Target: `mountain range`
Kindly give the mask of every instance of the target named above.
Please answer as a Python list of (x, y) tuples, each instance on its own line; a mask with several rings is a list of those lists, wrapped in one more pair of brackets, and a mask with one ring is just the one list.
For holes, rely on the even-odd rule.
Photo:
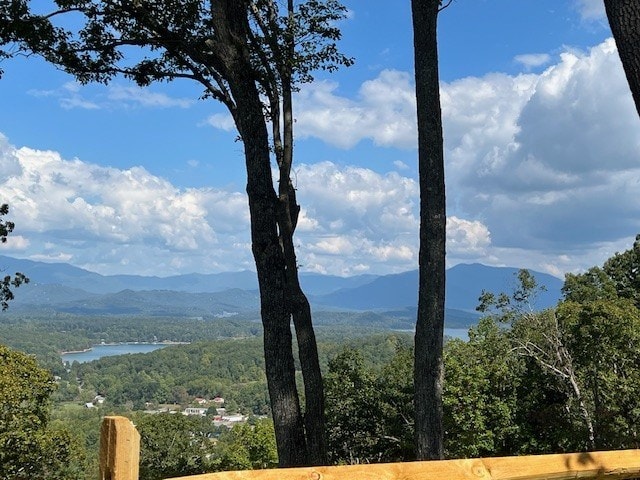
[[(16, 299), (11, 303), (11, 312), (59, 312), (103, 315), (107, 314), (201, 316), (222, 316), (259, 311), (259, 296), (255, 273), (248, 271), (208, 274), (192, 274), (163, 277), (128, 275), (102, 275), (63, 263), (48, 263), (0, 256), (0, 268), (6, 273), (21, 272), (28, 276), (32, 282), (15, 290)], [(301, 283), (315, 311), (370, 311), (396, 318), (414, 318), (417, 306), (418, 270), (396, 274), (343, 277), (305, 273), (301, 273)], [(447, 270), (446, 314), (448, 326), (467, 326), (474, 323), (478, 317), (475, 308), (482, 290), (511, 293), (516, 285), (517, 268), (493, 267), (477, 264), (459, 264)], [(536, 300), (536, 308), (542, 309), (555, 305), (561, 296), (562, 280), (547, 274), (532, 271), (538, 283), (547, 287)]]

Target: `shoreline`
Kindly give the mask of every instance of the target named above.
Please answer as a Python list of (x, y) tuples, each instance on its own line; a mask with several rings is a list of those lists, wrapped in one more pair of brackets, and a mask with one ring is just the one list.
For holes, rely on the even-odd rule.
[(64, 351), (60, 352), (60, 355), (75, 354), (85, 353), (90, 351), (93, 350), (93, 347), (89, 347), (89, 348), (81, 350)]
[(60, 352), (60, 355), (77, 354), (86, 353), (92, 351), (94, 347), (108, 346), (129, 345), (168, 345), (166, 346), (175, 345), (187, 345), (192, 342), (168, 341), (162, 341), (160, 342), (111, 342), (107, 343), (103, 342), (101, 343), (95, 344), (88, 348), (80, 350), (64, 351)]

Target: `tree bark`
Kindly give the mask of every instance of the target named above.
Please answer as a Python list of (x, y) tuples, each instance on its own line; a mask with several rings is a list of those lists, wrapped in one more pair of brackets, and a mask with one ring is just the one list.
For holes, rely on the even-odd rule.
[(640, 0), (604, 0), (604, 3), (609, 24), (615, 40), (620, 58), (622, 62), (626, 77), (632, 93), (638, 115), (640, 116)]
[[(315, 335), (313, 328), (310, 304), (300, 285), (298, 272), (298, 268), (293, 239), (300, 208), (297, 203), (295, 189), (291, 181), (291, 171), (293, 160), (293, 116), (292, 83), (290, 62), (282, 61), (283, 68), (281, 72), (282, 86), (283, 138), (282, 160), (280, 164), (279, 192), (281, 211), (280, 234), (286, 266), (288, 295), (296, 336), (305, 392), (305, 412), (304, 419), (306, 436), (310, 465), (323, 465), (327, 463), (327, 454), (325, 436), (324, 392)], [(295, 54), (292, 28), (291, 24), (285, 38), (285, 56), (292, 60)], [(287, 0), (289, 20), (292, 25), (294, 12), (293, 0)]]
[(418, 142), (420, 202), (419, 298), (415, 338), (415, 369), (414, 374), (415, 394), (414, 398), (415, 410), (416, 453), (418, 460), (437, 459), (443, 458), (442, 392), (443, 384), (443, 343), (444, 321), (446, 217), (443, 142), (439, 84), (437, 41), (437, 20), (440, 4), (439, 0), (412, 0), (412, 11), (414, 39), (415, 73), (418, 126)]
[(225, 77), (229, 79), (229, 86), (235, 102), (234, 118), (244, 144), (244, 150), (247, 172), (247, 191), (250, 209), (252, 248), (257, 271), (261, 303), (261, 314), (264, 331), (264, 350), (267, 381), (274, 423), (280, 467), (308, 465), (309, 461), (304, 432), (304, 427), (295, 380), (295, 371), (290, 323), (291, 316), (287, 296), (286, 266), (278, 235), (279, 200), (274, 189), (270, 163), (269, 142), (262, 104), (253, 76), (245, 41), (248, 28), (245, 4), (234, 0), (221, 0), (212, 4), (212, 9), (218, 10), (212, 15), (216, 22), (216, 33), (220, 45), (229, 47), (220, 54), (224, 61)]

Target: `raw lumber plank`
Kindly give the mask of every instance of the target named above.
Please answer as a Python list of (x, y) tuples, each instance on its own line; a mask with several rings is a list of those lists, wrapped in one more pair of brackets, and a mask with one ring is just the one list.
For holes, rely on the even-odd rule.
[(625, 479), (640, 477), (640, 450), (616, 451), (490, 458), (398, 463), (324, 467), (313, 467), (267, 470), (224, 472), (175, 478), (170, 480), (373, 480), (563, 480), (596, 478), (601, 479)]
[(102, 420), (100, 443), (100, 480), (139, 480), (140, 435), (131, 421), (127, 417), (107, 416)]

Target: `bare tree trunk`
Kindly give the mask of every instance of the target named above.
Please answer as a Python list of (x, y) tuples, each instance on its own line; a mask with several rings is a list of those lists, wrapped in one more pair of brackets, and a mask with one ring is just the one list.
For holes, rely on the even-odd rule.
[(232, 0), (221, 0), (212, 4), (212, 8), (217, 10), (213, 16), (216, 22), (216, 34), (221, 45), (227, 48), (221, 56), (224, 62), (224, 68), (236, 106), (232, 112), (244, 144), (247, 173), (247, 189), (251, 220), (252, 249), (256, 265), (260, 292), (262, 321), (264, 329), (264, 348), (266, 373), (275, 431), (280, 467), (304, 465), (309, 463), (303, 422), (295, 379), (295, 371), (290, 323), (291, 316), (287, 296), (286, 265), (278, 234), (280, 203), (274, 189), (270, 162), (269, 143), (262, 105), (249, 62), (249, 54), (243, 41), (247, 36), (248, 27), (245, 3)]
[(298, 268), (293, 239), (300, 209), (297, 203), (295, 189), (291, 181), (291, 170), (293, 162), (293, 122), (292, 81), (289, 61), (295, 57), (293, 33), (294, 13), (293, 0), (288, 0), (287, 5), (290, 25), (285, 33), (284, 58), (279, 61), (279, 73), (281, 80), (282, 112), (282, 136), (280, 132), (280, 106), (275, 97), (271, 99), (273, 138), (279, 169), (279, 187), (278, 191), (280, 204), (278, 227), (281, 247), (285, 258), (287, 298), (290, 313), (293, 319), (297, 341), (305, 394), (305, 407), (304, 422), (310, 465), (322, 465), (327, 463), (325, 431), (324, 392), (310, 305), (302, 289), (299, 281)]
[(418, 460), (443, 458), (442, 392), (443, 384), (443, 343), (444, 321), (446, 214), (442, 125), (439, 86), (437, 41), (437, 18), (440, 6), (440, 0), (412, 0), (418, 131), (419, 176), (420, 188), (420, 220), (419, 287), (418, 311), (415, 338), (415, 369), (414, 373), (416, 452)]
[(604, 0), (606, 12), (610, 27), (617, 45), (618, 51), (632, 94), (638, 114), (640, 115), (640, 0)]

